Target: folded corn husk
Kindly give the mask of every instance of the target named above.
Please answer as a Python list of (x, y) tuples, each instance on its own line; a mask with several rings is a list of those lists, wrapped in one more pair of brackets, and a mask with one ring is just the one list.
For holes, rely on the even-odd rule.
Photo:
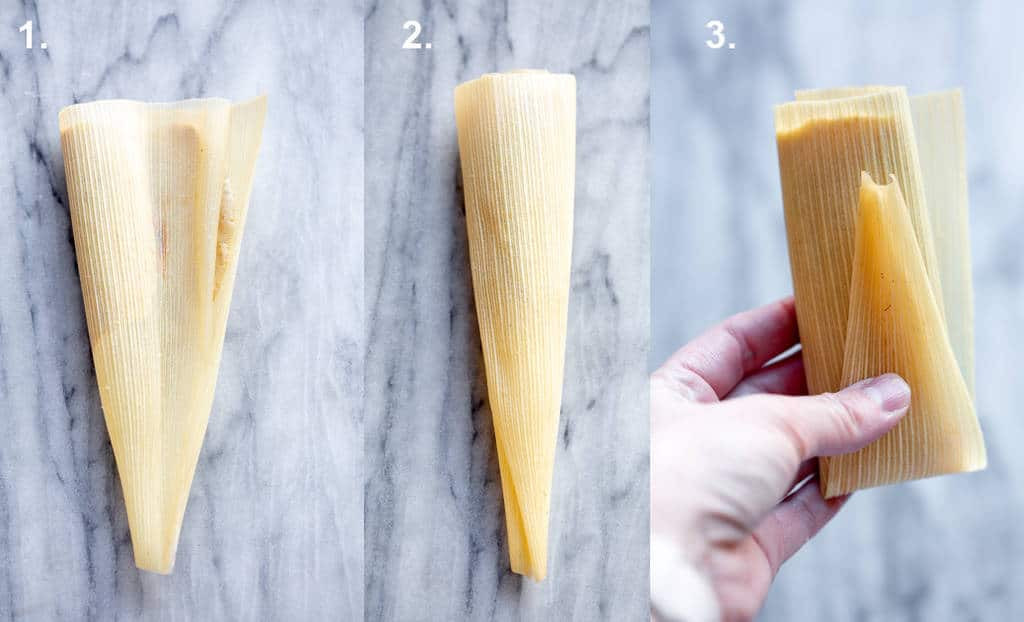
[[(881, 337), (886, 330), (915, 331), (933, 337), (932, 350), (916, 350), (911, 360), (900, 360), (904, 373), (915, 376), (911, 413), (918, 413), (873, 446), (850, 457), (821, 459), (821, 489), (829, 497), (859, 488), (942, 473), (976, 469), (984, 466), (984, 449), (972, 404), (949, 400), (929, 374), (942, 373), (944, 386), (964, 386), (969, 394), (973, 381), (972, 299), (966, 225), (966, 178), (963, 155), (962, 109), (958, 91), (908, 99), (904, 88), (868, 87), (797, 92), (797, 101), (776, 108), (776, 125), (784, 205), (799, 324), (810, 391), (834, 391), (866, 376), (899, 369), (881, 369), (876, 363), (896, 364)], [(922, 267), (908, 286), (916, 293), (893, 308), (908, 315), (911, 300), (915, 309), (927, 309), (925, 291), (936, 301), (936, 313), (915, 312), (933, 323), (913, 328), (903, 320), (879, 326), (882, 316), (865, 307), (865, 283), (854, 262), (854, 244), (877, 249), (881, 239), (856, 240), (861, 174), (880, 179), (894, 178), (910, 238), (888, 242), (901, 248), (913, 242)], [(951, 370), (939, 362), (943, 343), (950, 344), (957, 363)], [(890, 337), (903, 345), (913, 338), (910, 334)], [(923, 455), (941, 451), (942, 456), (925, 459)], [(951, 432), (946, 436), (927, 432)]]
[(851, 287), (849, 319), (841, 384), (846, 385), (887, 372), (899, 373), (913, 389), (912, 407), (894, 429), (874, 443), (854, 453), (831, 457), (821, 463), (826, 497), (842, 495), (857, 489), (940, 474), (978, 470), (987, 464), (984, 443), (967, 386), (961, 374), (940, 312), (940, 303), (929, 286), (922, 257), (897, 182), (878, 187), (865, 172), (861, 186)]
[[(973, 296), (970, 267), (970, 250), (964, 120), (962, 97), (959, 89), (908, 97), (926, 203), (942, 293), (942, 309), (952, 345), (969, 390), (974, 395), (974, 351)], [(796, 91), (796, 101), (807, 101), (848, 98), (891, 91), (893, 87), (870, 86)]]
[(72, 222), (84, 304), (102, 405), (122, 485), (137, 567), (165, 574), (172, 569), (185, 506), (211, 408), (255, 162), (261, 139), (267, 101), (263, 97), (235, 105), (220, 99), (193, 100), (171, 104), (151, 104), (120, 100), (73, 105), (61, 111), (59, 120)]
[(974, 357), (974, 313), (968, 211), (967, 177), (965, 155), (964, 115), (960, 90), (954, 90), (911, 97), (911, 109), (926, 194), (926, 198), (935, 245), (942, 288), (941, 303), (950, 340), (969, 392), (973, 397), (975, 380)]
[(465, 196), (467, 225), (474, 290), (501, 475), (512, 570), (540, 581), (546, 576), (548, 527), (554, 459), (562, 388), (571, 259), (575, 157), (575, 81), (573, 76), (534, 71), (520, 71), (502, 74), (489, 74), (455, 88), (455, 108)]

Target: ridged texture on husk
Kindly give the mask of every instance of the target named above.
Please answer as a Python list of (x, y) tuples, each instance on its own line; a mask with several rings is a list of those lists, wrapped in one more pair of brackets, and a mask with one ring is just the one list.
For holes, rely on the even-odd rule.
[(502, 483), (512, 570), (541, 581), (546, 575), (549, 510), (563, 376), (571, 260), (575, 159), (575, 77), (536, 71), (520, 71), (501, 74), (489, 74), (455, 88), (455, 105), (473, 283)]
[(960, 90), (911, 97), (911, 108), (923, 179), (942, 285), (941, 303), (951, 344), (969, 391), (973, 398), (975, 381), (974, 344), (974, 309), (969, 228), (964, 111)]
[[(821, 459), (821, 490), (829, 497), (873, 485), (985, 467), (985, 450), (973, 405), (973, 305), (970, 274), (962, 104), (957, 91), (907, 98), (904, 88), (872, 86), (798, 91), (796, 101), (776, 108), (779, 155), (791, 264), (809, 388), (812, 392), (833, 391), (858, 380), (888, 371), (905, 374), (913, 391), (911, 412), (898, 428), (867, 448), (850, 456)], [(886, 293), (886, 314), (871, 306), (883, 295), (860, 262), (885, 263), (903, 261), (885, 273), (902, 275), (906, 286)], [(900, 198), (895, 211), (871, 206), (863, 214), (860, 198), (891, 195)], [(892, 188), (860, 194), (861, 174), (883, 180), (893, 176)], [(895, 229), (878, 232), (879, 219)], [(944, 346), (953, 354), (950, 368)], [(931, 323), (915, 325), (907, 317)], [(862, 258), (854, 259), (854, 242)], [(931, 340), (920, 344), (923, 333)]]
[(122, 485), (136, 563), (142, 569), (166, 574), (172, 569), (185, 507), (212, 404), (241, 239), (267, 104), (263, 97), (235, 105), (217, 98), (156, 105), (122, 100), (83, 103), (63, 109), (59, 118), (71, 217), (84, 303), (102, 406)]
[[(910, 96), (910, 107), (922, 178), (942, 289), (942, 309), (952, 345), (969, 391), (974, 394), (974, 328), (973, 291), (971, 273), (964, 112), (960, 90)], [(893, 87), (867, 86), (796, 91), (796, 100), (803, 101), (848, 98), (883, 92)]]
[(858, 97), (830, 100), (809, 100), (786, 103), (776, 108), (777, 143), (788, 243), (800, 332), (809, 390), (815, 393), (840, 390), (842, 370), (860, 176), (863, 170), (878, 180), (894, 173), (903, 191), (933, 291), (941, 291), (936, 260), (906, 90), (894, 88)]
[(931, 290), (913, 228), (896, 181), (880, 187), (865, 173), (860, 193), (842, 385), (887, 372), (899, 373), (912, 388), (912, 407), (894, 429), (859, 452), (828, 458), (824, 489), (826, 497), (838, 496), (861, 488), (941, 474), (977, 470), (986, 466), (985, 447), (969, 392), (961, 374), (940, 313), (939, 301)]

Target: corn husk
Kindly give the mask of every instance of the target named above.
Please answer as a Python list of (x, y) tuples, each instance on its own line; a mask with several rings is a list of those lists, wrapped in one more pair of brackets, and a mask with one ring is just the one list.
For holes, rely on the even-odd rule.
[(267, 104), (263, 97), (235, 105), (214, 98), (159, 105), (120, 100), (81, 104), (62, 109), (59, 119), (71, 215), (83, 298), (102, 406), (122, 485), (137, 567), (160, 573), (171, 572), (186, 503), (210, 413), (254, 169)]
[(534, 71), (486, 75), (455, 88), (455, 109), (465, 197), (467, 226), (474, 291), (502, 483), (511, 566), (514, 571), (540, 581), (546, 576), (548, 521), (564, 366), (572, 243), (575, 157), (575, 81), (573, 76)]
[[(776, 107), (776, 125), (787, 232), (799, 324), (809, 389), (813, 392), (835, 391), (862, 378), (890, 371), (907, 374), (913, 393), (911, 415), (883, 439), (854, 455), (821, 459), (822, 492), (829, 497), (865, 487), (944, 473), (973, 470), (984, 467), (984, 447), (970, 395), (973, 390), (973, 306), (970, 276), (962, 107), (958, 91), (909, 98), (902, 87), (874, 86), (797, 91), (797, 101)], [(883, 262), (913, 255), (920, 260), (921, 271), (900, 269), (909, 282), (899, 291), (893, 308), (903, 315), (894, 320), (869, 305), (877, 295), (855, 257), (855, 245), (865, 261)], [(861, 192), (863, 174), (870, 179), (891, 179), (900, 204), (886, 211), (863, 205), (871, 196), (889, 196), (891, 191)], [(874, 220), (864, 221), (873, 211), (883, 214), (887, 223), (905, 225), (903, 237), (881, 239)], [(934, 342), (897, 355), (891, 345), (915, 343), (924, 334)], [(907, 316), (927, 319), (927, 325), (908, 325)], [(943, 346), (949, 346), (953, 367), (946, 365)], [(965, 404), (954, 388), (963, 386), (968, 397)], [(934, 314), (928, 304), (929, 295), (935, 304)]]

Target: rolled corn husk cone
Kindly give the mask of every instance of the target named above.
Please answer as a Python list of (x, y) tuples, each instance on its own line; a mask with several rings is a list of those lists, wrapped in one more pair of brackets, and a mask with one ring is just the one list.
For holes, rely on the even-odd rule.
[(473, 283), (501, 476), (512, 571), (540, 580), (546, 576), (549, 512), (564, 367), (573, 224), (575, 153), (575, 77), (537, 71), (520, 71), (485, 75), (455, 88), (455, 105)]
[(979, 470), (986, 465), (985, 446), (969, 391), (961, 373), (940, 312), (941, 301), (932, 292), (909, 215), (894, 176), (888, 185), (879, 186), (864, 172), (860, 192), (842, 384), (846, 385), (891, 371), (902, 375), (913, 389), (910, 410), (893, 429), (877, 441), (856, 452), (828, 458), (823, 469), (826, 483), (825, 498), (837, 496), (862, 488), (941, 474)]
[(100, 101), (63, 108), (59, 120), (72, 224), (84, 304), (102, 406), (122, 486), (137, 567), (166, 575), (172, 570), (185, 507), (211, 409), (240, 246), (266, 109), (265, 96), (236, 105), (221, 99), (190, 100), (171, 104), (151, 104), (124, 100)]
[[(790, 257), (809, 391), (834, 391), (865, 377), (893, 370), (908, 377), (913, 395), (908, 421), (873, 445), (850, 456), (821, 458), (821, 490), (827, 498), (869, 486), (985, 467), (984, 445), (970, 396), (973, 390), (973, 306), (970, 276), (962, 108), (958, 91), (908, 98), (903, 87), (874, 86), (797, 91), (796, 100), (776, 108), (776, 127)], [(854, 251), (870, 259), (887, 248), (890, 262), (895, 255), (893, 246), (920, 259), (921, 271), (901, 269), (905, 278), (911, 278), (896, 295), (898, 321), (870, 306), (869, 280)], [(900, 206), (883, 212), (889, 223), (903, 225), (910, 238), (882, 238), (862, 221), (875, 209), (862, 203), (879, 193), (862, 192), (862, 187), (877, 188), (870, 179), (890, 179)], [(917, 344), (910, 352), (894, 353), (891, 344)], [(952, 369), (945, 362), (943, 344), (954, 353)], [(929, 322), (915, 326), (905, 319), (910, 312), (919, 320)], [(921, 334), (929, 334), (932, 344), (918, 345)], [(929, 295), (936, 302), (934, 315), (927, 303)], [(960, 400), (959, 386), (967, 390), (967, 401)]]

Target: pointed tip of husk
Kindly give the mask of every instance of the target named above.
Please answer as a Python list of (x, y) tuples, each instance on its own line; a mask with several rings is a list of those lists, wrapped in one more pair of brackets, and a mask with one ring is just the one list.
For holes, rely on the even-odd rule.
[(504, 504), (510, 566), (513, 572), (530, 578), (536, 581), (541, 581), (547, 576), (547, 529), (546, 511), (541, 521), (544, 527), (544, 533), (531, 535), (527, 527), (519, 494), (500, 443), (498, 443), (498, 455)]
[(144, 571), (165, 576), (172, 574), (174, 566), (173, 561), (173, 557), (170, 559), (159, 559), (153, 560), (146, 558), (141, 559), (136, 556), (135, 563), (137, 568)]

